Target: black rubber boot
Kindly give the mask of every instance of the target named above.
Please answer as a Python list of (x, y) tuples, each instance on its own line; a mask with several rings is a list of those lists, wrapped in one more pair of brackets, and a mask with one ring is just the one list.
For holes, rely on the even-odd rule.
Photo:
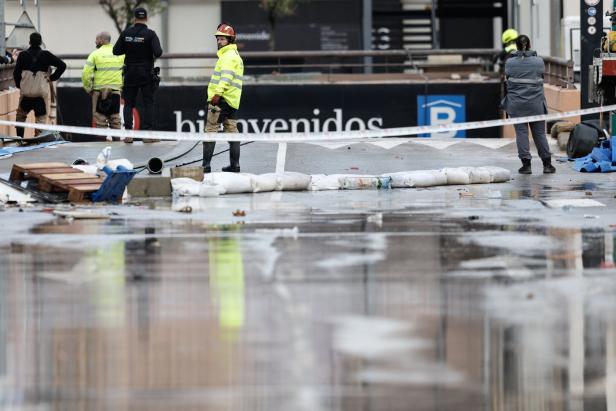
[(556, 171), (555, 167), (551, 164), (551, 158), (546, 158), (548, 159), (543, 159), (543, 173), (546, 174), (552, 174), (556, 172)]
[(203, 159), (202, 166), (204, 170), (204, 173), (210, 173), (211, 171), (211, 160), (214, 152), (215, 146), (215, 142), (204, 142), (203, 145)]
[(522, 163), (523, 165), (518, 171), (519, 174), (532, 174), (531, 164), (531, 160), (529, 159), (522, 159)]
[(240, 168), (238, 164), (238, 166), (228, 165), (230, 166), (223, 167), (222, 170), (224, 172), (231, 172), (238, 173), (240, 172)]
[(230, 142), (229, 145), (230, 145), (229, 149), (230, 157), (230, 165), (222, 168), (222, 172), (231, 172), (240, 173), (240, 166), (239, 162), (240, 156), (240, 142)]
[(240, 142), (230, 142), (229, 153), (230, 151), (230, 165), (239, 169), (240, 165)]

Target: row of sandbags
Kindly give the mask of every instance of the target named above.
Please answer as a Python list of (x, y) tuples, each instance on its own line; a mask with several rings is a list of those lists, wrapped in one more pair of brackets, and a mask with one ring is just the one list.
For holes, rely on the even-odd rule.
[(278, 191), (307, 191), (373, 189), (407, 188), (426, 187), (445, 185), (461, 185), (505, 182), (510, 180), (511, 174), (509, 170), (498, 167), (461, 167), (436, 170), (423, 170), (387, 173), (380, 176), (340, 174), (328, 175), (321, 174), (311, 175), (293, 172), (275, 173), (256, 175), (244, 173), (210, 173), (205, 175), (202, 183), (189, 178), (177, 178), (171, 180), (174, 195), (210, 197), (225, 194), (250, 193)]

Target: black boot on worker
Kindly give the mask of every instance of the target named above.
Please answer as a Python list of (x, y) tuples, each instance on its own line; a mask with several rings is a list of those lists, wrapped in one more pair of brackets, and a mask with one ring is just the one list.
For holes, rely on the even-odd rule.
[(551, 164), (551, 158), (547, 158), (542, 160), (543, 162), (543, 173), (546, 174), (554, 174), (556, 171), (555, 167)]
[(240, 142), (229, 142), (230, 148), (229, 147), (230, 158), (230, 165), (222, 168), (222, 172), (231, 172), (240, 173), (240, 166), (239, 162), (240, 158)]
[(202, 165), (204, 173), (211, 173), (211, 161), (215, 147), (215, 142), (204, 142), (203, 145), (203, 158)]
[(531, 161), (530, 159), (522, 159), (522, 163), (523, 165), (518, 171), (519, 174), (532, 174)]
[(223, 167), (222, 170), (224, 172), (230, 172), (239, 173), (240, 171), (240, 167), (238, 164), (237, 166), (233, 165), (228, 165), (230, 166)]

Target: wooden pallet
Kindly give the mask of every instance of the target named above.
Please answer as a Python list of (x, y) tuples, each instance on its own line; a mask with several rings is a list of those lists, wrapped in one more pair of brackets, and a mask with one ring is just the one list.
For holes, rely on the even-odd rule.
[(18, 183), (28, 180), (34, 180), (38, 182), (38, 190), (48, 192), (64, 192), (68, 193), (68, 200), (74, 202), (83, 202), (88, 200), (88, 196), (99, 189), (105, 179), (82, 171), (71, 167), (63, 163), (35, 163), (33, 164), (14, 164), (10, 176), (9, 181)]

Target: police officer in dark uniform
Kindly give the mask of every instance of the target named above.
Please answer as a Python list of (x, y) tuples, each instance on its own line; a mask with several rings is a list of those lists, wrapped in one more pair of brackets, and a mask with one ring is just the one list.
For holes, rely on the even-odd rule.
[[(141, 129), (148, 130), (153, 129), (154, 113), (154, 97), (155, 91), (158, 86), (158, 75), (154, 68), (154, 61), (162, 55), (162, 50), (159, 39), (156, 33), (147, 27), (147, 11), (140, 7), (134, 10), (135, 23), (122, 32), (112, 50), (115, 55), (125, 55), (124, 82), (123, 92), (124, 104), (124, 121), (126, 129), (133, 129), (133, 122), (132, 111), (136, 104), (137, 94), (141, 90), (145, 110), (142, 121)], [(133, 139), (126, 139), (125, 142), (130, 143)]]

